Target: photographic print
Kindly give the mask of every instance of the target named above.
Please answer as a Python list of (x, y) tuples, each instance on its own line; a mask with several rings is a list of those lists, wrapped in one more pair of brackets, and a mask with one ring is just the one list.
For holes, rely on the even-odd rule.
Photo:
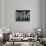
[(30, 10), (16, 10), (16, 21), (30, 21)]

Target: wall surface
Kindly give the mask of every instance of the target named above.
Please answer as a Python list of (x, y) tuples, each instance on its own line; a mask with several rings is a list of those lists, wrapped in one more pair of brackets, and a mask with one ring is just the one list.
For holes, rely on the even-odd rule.
[(0, 0), (0, 29), (3, 25), (3, 2), (4, 1)]
[[(4, 23), (5, 27), (10, 28), (11, 28), (11, 31), (18, 32), (33, 32), (35, 28), (40, 27), (42, 24), (42, 0), (4, 0)], [(28, 22), (25, 21), (25, 22), (20, 21), (22, 22), (16, 22), (15, 19), (16, 19), (15, 16), (16, 16), (15, 12), (16, 8), (17, 10), (20, 9), (24, 10), (23, 9), (25, 10), (26, 8), (28, 10), (29, 8), (30, 12), (30, 21)]]
[[(0, 0), (0, 30), (3, 26), (3, 0)], [(0, 32), (1, 33), (2, 33), (1, 29)]]
[(46, 0), (43, 0), (42, 6), (43, 4), (42, 9), (43, 7), (42, 13), (43, 18), (42, 16), (42, 18), (43, 22), (42, 20), (43, 30), (43, 37), (46, 37)]

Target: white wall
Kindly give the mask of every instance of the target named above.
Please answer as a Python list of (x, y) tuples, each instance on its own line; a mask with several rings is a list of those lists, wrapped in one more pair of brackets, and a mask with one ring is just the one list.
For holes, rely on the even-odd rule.
[[(3, 27), (3, 0), (0, 0), (0, 29)], [(0, 30), (0, 34), (1, 32), (2, 34), (2, 30)]]
[[(42, 9), (42, 0), (4, 0), (4, 9), (5, 7), (4, 11), (5, 9), (4, 13), (5, 17), (4, 15), (5, 20), (4, 18), (5, 22), (4, 20), (5, 23), (5, 27), (7, 27), (11, 28), (11, 31), (18, 32), (33, 32), (35, 28), (36, 28), (42, 25), (42, 14), (41, 9), (42, 11), (41, 7)], [(29, 9), (31, 11), (30, 14), (30, 21), (28, 22), (25, 21), (25, 22), (20, 21), (22, 22), (16, 22), (15, 19), (15, 10), (17, 9)]]
[(3, 0), (0, 0), (0, 28), (3, 27)]
[(43, 7), (42, 13), (43, 18), (42, 16), (42, 18), (43, 22), (42, 20), (43, 30), (43, 37), (46, 37), (46, 0), (43, 0), (42, 6), (43, 4), (42, 9)]

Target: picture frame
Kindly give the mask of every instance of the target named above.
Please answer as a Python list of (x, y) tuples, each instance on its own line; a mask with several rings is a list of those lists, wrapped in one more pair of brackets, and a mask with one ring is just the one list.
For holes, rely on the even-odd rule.
[(16, 10), (16, 21), (30, 21), (30, 10)]

